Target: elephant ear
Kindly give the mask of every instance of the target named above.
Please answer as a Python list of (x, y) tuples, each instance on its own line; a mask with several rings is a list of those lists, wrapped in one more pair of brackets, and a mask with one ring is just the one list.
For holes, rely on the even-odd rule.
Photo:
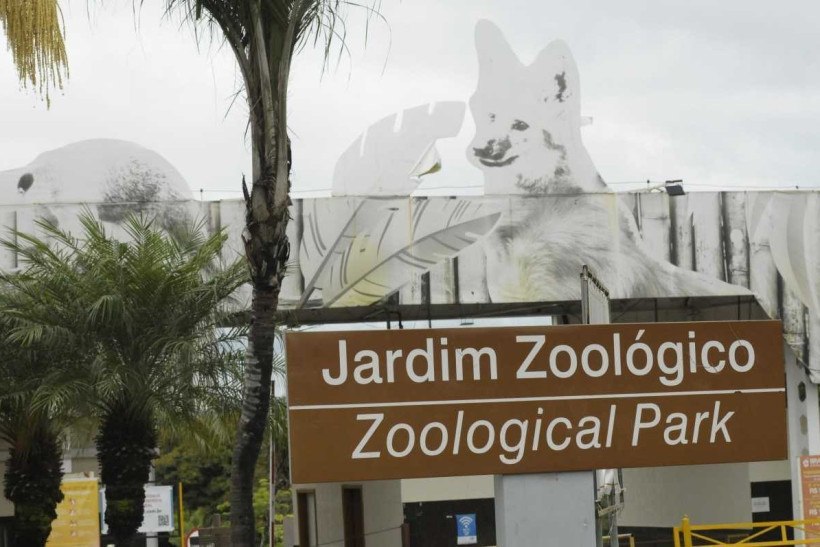
[(421, 176), (438, 171), (441, 167), (441, 160), (435, 148), (435, 142), (439, 139), (457, 136), (462, 126), (466, 107), (464, 103), (452, 101), (421, 105), (383, 118), (372, 125), (351, 144), (339, 158), (335, 167), (332, 189), (333, 196), (360, 196), (364, 197), (385, 196), (409, 196), (418, 186)]
[(776, 266), (784, 282), (813, 313), (820, 313), (820, 196), (815, 193), (781, 193), (773, 195), (767, 211), (770, 221), (769, 243)]
[(750, 240), (763, 242), (768, 241), (768, 236), (771, 230), (771, 214), (769, 210), (773, 194), (768, 192), (746, 192), (746, 222), (747, 230)]

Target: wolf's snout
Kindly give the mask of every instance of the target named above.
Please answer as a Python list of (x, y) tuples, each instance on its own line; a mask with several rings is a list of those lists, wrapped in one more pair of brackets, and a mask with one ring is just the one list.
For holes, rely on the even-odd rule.
[(505, 138), (500, 140), (492, 139), (487, 142), (486, 146), (479, 148), (473, 148), (476, 157), (483, 159), (487, 159), (497, 161), (503, 159), (504, 155), (510, 150), (511, 146), (509, 138)]
[(486, 166), (495, 167), (505, 166), (511, 164), (518, 156), (512, 156), (505, 159), (506, 154), (512, 147), (509, 137), (500, 140), (494, 139), (489, 140), (485, 146), (480, 148), (473, 148), (474, 155), (479, 159), (480, 163)]

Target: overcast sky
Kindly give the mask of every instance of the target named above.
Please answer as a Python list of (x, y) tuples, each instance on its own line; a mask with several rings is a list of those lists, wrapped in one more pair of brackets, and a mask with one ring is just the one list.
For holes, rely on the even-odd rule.
[[(534, 0), (383, 0), (381, 10), (387, 22), (370, 21), (368, 46), (363, 47), (363, 12), (352, 10), (348, 32), (350, 53), (323, 75), (321, 55), (307, 50), (294, 62), (289, 121), (294, 143), (294, 191), (329, 189), (336, 157), (370, 124), (384, 116), (415, 105), (442, 100), (468, 100), (476, 86), (477, 68), (473, 40), (474, 23), (482, 17), (496, 22), (525, 64), (553, 39), (564, 38), (573, 52), (581, 75), (582, 113), (595, 121), (583, 129), (586, 146), (604, 179), (610, 183), (683, 178), (691, 189), (746, 187), (820, 187), (820, 25), (820, 2), (813, 0), (762, 1), (758, 0), (576, 0), (561, 2)], [(205, 197), (238, 197), (241, 174), (251, 171), (245, 129), (247, 109), (241, 98), (229, 109), (239, 84), (232, 55), (218, 43), (196, 45), (191, 27), (161, 16), (162, 0), (147, 0), (135, 21), (130, 0), (107, 0), (87, 9), (85, 0), (63, 0), (71, 76), (63, 92), (54, 94), (50, 111), (31, 91), (20, 90), (9, 53), (0, 45), (0, 170), (19, 167), (31, 161), (38, 153), (83, 139), (106, 137), (132, 140), (162, 154), (180, 170), (196, 194), (203, 188)], [(473, 133), (469, 118), (460, 136), (440, 145), (446, 168), (425, 183), (429, 187), (481, 186), (481, 173), (466, 163), (464, 150)]]

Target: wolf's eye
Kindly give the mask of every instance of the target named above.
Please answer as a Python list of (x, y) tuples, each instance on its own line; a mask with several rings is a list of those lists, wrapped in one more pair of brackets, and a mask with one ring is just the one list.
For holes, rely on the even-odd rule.
[(518, 131), (523, 131), (529, 128), (529, 126), (526, 122), (519, 120), (515, 120), (511, 127), (511, 129)]

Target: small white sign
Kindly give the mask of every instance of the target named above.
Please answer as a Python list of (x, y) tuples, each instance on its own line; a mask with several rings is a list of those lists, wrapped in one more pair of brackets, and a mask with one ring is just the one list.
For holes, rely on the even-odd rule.
[[(162, 486), (146, 485), (143, 522), (137, 532), (146, 533), (173, 532), (174, 528), (173, 486)], [(100, 491), (101, 533), (106, 534), (108, 530), (104, 517), (106, 508), (105, 491), (104, 486)]]
[(766, 513), (770, 512), (770, 497), (753, 497), (752, 500), (752, 513)]
[(173, 486), (145, 486), (145, 495), (144, 516), (142, 525), (138, 531), (142, 533), (147, 533), (170, 532), (174, 531)]

